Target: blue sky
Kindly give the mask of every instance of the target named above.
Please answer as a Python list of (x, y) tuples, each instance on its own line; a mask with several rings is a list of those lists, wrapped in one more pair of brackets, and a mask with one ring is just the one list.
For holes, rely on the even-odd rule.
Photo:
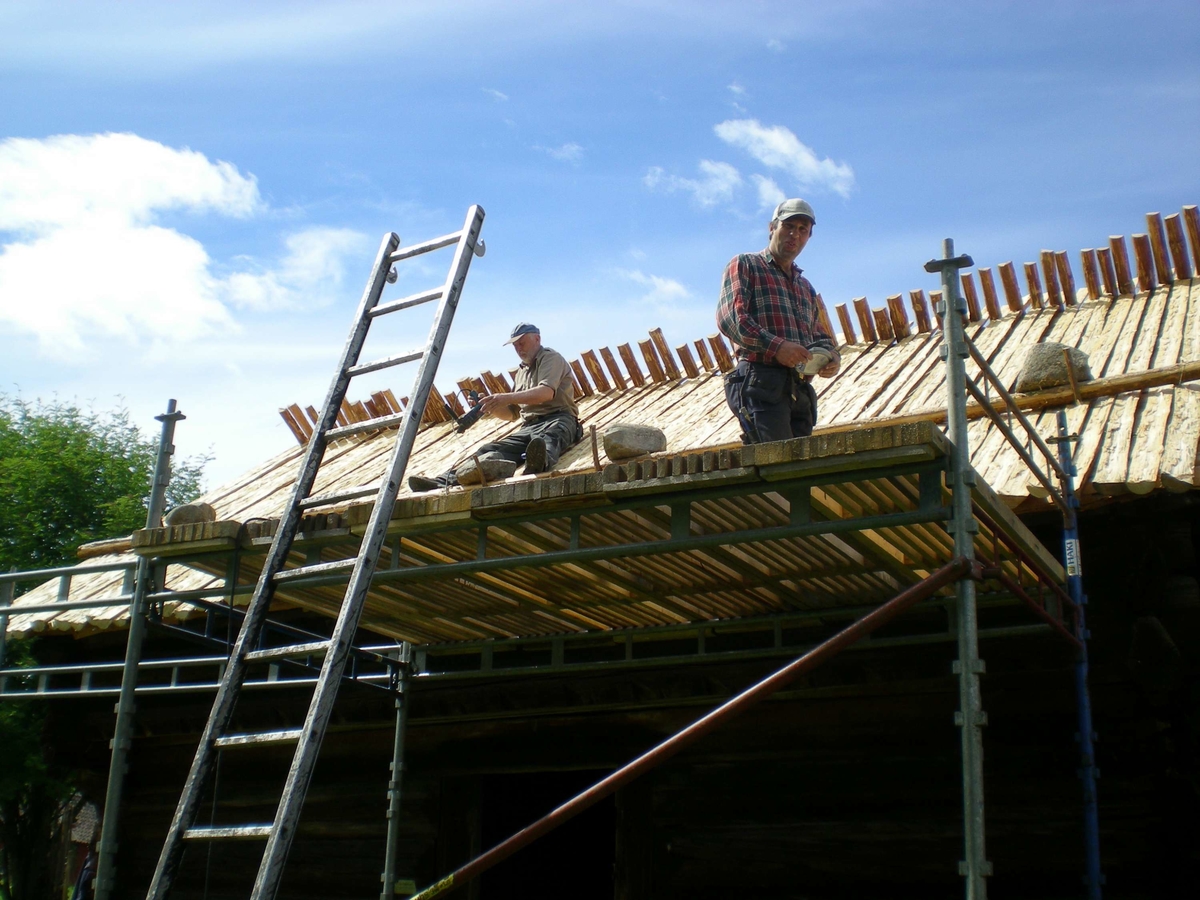
[[(1041, 248), (1075, 251), (1144, 228), (1144, 212), (1200, 202), (1200, 3), (1006, 2), (1000, 3), (408, 2), (7, 3), (0, 14), (0, 391), (128, 407), (149, 432), (169, 396), (189, 415), (176, 440), (182, 455), (211, 452), (210, 485), (231, 477), (293, 442), (275, 410), (321, 399), (379, 240), (389, 230), (411, 243), (459, 228), (470, 203), (484, 206), (487, 253), (472, 269), (438, 383), (447, 389), (464, 374), (510, 368), (516, 357), (500, 343), (518, 319), (539, 323), (546, 343), (567, 353), (634, 340), (661, 326), (672, 344), (707, 335), (723, 266), (734, 253), (762, 248), (773, 198), (803, 195), (817, 208), (818, 227), (800, 262), (830, 305), (936, 285), (920, 268), (949, 235), (981, 265), (1034, 260)], [(440, 284), (448, 258), (430, 257), (425, 272), (404, 271), (397, 292)], [(353, 388), (352, 397), (384, 385), (407, 394), (411, 370)], [(380, 334), (396, 351), (420, 341)], [(428, 312), (411, 323), (423, 336)]]

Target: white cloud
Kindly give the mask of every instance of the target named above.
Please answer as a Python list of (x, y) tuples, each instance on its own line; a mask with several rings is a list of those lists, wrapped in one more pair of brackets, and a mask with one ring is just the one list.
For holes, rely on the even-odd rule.
[(746, 93), (746, 89), (736, 81), (727, 86), (729, 91), (738, 96), (744, 96)]
[(498, 90), (490, 88), (482, 88), (483, 92), (489, 95), (499, 102), (505, 102), (509, 100), (509, 96), (506, 94)]
[(793, 178), (799, 187), (831, 190), (846, 197), (854, 185), (854, 173), (849, 165), (835, 162), (828, 158), (818, 159), (814, 151), (799, 140), (794, 133), (784, 126), (767, 127), (752, 118), (722, 121), (713, 128), (717, 136), (726, 142), (745, 151), (765, 165), (785, 172)]
[(553, 147), (535, 146), (535, 148), (544, 152), (555, 159), (563, 161), (578, 161), (583, 155), (584, 148), (577, 143), (569, 142), (557, 147)]
[(739, 172), (735, 167), (727, 163), (708, 160), (701, 160), (698, 166), (702, 177), (698, 179), (690, 179), (668, 174), (660, 167), (651, 167), (643, 178), (643, 182), (650, 190), (661, 190), (669, 193), (682, 190), (691, 193), (698, 204), (707, 207), (732, 200), (735, 191), (743, 182)]
[(639, 299), (644, 303), (649, 303), (659, 307), (669, 307), (689, 298), (691, 294), (685, 286), (676, 280), (654, 275), (648, 275), (639, 270), (618, 270), (618, 274), (635, 283), (651, 289)]
[(786, 198), (785, 192), (770, 178), (755, 173), (751, 177), (755, 184), (761, 209), (772, 209)]
[(156, 217), (170, 211), (244, 218), (266, 210), (253, 176), (240, 173), (232, 163), (211, 160), (197, 151), (171, 148), (129, 133), (0, 140), (0, 234), (8, 233), (0, 248), (0, 320), (14, 331), (35, 336), (43, 355), (83, 363), (104, 338), (161, 354), (163, 347), (238, 331), (231, 307), (274, 308), (322, 302), (342, 279), (341, 256), (361, 246), (355, 233), (333, 229), (306, 230), (285, 238), (286, 253), (278, 265), (269, 266), (242, 259), (234, 266), (216, 266), (198, 239), (157, 223)]
[(346, 258), (353, 253), (363, 257), (369, 250), (364, 234), (347, 229), (315, 228), (289, 235), (285, 240), (287, 252), (275, 268), (256, 272), (240, 272), (231, 274), (224, 281), (228, 301), (236, 306), (260, 310), (302, 307), (309, 308), (327, 305), (335, 299), (344, 282)]
[(777, 53), (782, 52), (786, 49), (784, 43), (777, 39), (773, 38), (767, 41), (767, 48)]

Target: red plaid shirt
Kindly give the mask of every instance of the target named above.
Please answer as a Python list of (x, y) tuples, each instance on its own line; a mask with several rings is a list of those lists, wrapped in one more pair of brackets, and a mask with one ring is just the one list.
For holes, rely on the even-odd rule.
[(736, 256), (726, 267), (716, 317), (719, 330), (734, 343), (737, 357), (754, 362), (774, 363), (777, 351), (784, 341), (802, 344), (807, 348), (822, 347), (838, 358), (835, 341), (819, 321), (816, 294), (810, 282), (801, 274), (802, 270), (793, 264), (788, 274), (776, 265), (768, 250)]

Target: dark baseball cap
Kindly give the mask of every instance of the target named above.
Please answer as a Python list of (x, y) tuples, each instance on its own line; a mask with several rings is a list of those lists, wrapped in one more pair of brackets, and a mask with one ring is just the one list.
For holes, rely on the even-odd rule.
[(527, 334), (536, 334), (540, 335), (540, 329), (536, 326), (527, 322), (521, 322), (514, 326), (508, 340), (504, 342), (504, 345), (512, 344), (520, 337)]

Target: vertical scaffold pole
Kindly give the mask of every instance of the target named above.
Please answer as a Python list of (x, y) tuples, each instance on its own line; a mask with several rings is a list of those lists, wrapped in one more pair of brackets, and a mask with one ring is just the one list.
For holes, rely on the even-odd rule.
[[(964, 836), (964, 859), (958, 869), (964, 877), (966, 900), (985, 900), (991, 867), (986, 857), (983, 777), (983, 752), (982, 731), (987, 719), (982, 707), (980, 678), (985, 666), (979, 655), (975, 581), (965, 577), (957, 582), (958, 659), (954, 667), (959, 679), (960, 708), (955, 719), (961, 730)], [(955, 545), (955, 556), (974, 560), (974, 534), (978, 529), (972, 510), (971, 490), (976, 478), (971, 465), (966, 412), (965, 361), (967, 354), (962, 330), (966, 309), (958, 288), (960, 269), (974, 265), (969, 256), (955, 257), (952, 239), (943, 241), (943, 259), (927, 262), (925, 271), (941, 273), (944, 299), (938, 304), (943, 326), (942, 353), (947, 365), (948, 408), (948, 433), (953, 445), (951, 468), (952, 518), (948, 526)]]
[(381, 900), (391, 900), (395, 895), (398, 848), (402, 777), (405, 766), (404, 759), (406, 726), (409, 702), (409, 691), (412, 654), (409, 642), (403, 642), (400, 647), (398, 671), (397, 695), (395, 701), (396, 714), (391, 773), (388, 790), (387, 830), (384, 868), (382, 878)]
[[(112, 893), (115, 877), (115, 858), (117, 847), (119, 813), (133, 729), (137, 675), (145, 633), (146, 597), (150, 591), (151, 564), (149, 559), (143, 557), (138, 560), (130, 605), (126, 655), (122, 672), (122, 681), (115, 711), (116, 717), (98, 852), (95, 900), (108, 900)], [(156, 458), (147, 514), (147, 528), (160, 527), (166, 500), (166, 490), (170, 480), (175, 424), (186, 417), (176, 410), (176, 399), (169, 399), (166, 414), (155, 417), (162, 425), (158, 454)]]
[(1077, 707), (1077, 739), (1080, 755), (1079, 777), (1082, 783), (1084, 806), (1085, 880), (1088, 900), (1100, 900), (1104, 881), (1100, 861), (1098, 809), (1096, 782), (1098, 770), (1095, 764), (1094, 746), (1095, 734), (1093, 728), (1088, 681), (1089, 665), (1087, 643), (1090, 633), (1087, 629), (1085, 615), (1087, 599), (1082, 589), (1082, 573), (1077, 516), (1078, 502), (1074, 488), (1074, 481), (1077, 471), (1074, 465), (1066, 413), (1060, 410), (1057, 415), (1057, 439), (1060, 464), (1067, 476), (1062, 483), (1065, 504), (1063, 541), (1064, 565), (1067, 575), (1067, 592), (1076, 605), (1075, 634), (1081, 644), (1074, 670)]

